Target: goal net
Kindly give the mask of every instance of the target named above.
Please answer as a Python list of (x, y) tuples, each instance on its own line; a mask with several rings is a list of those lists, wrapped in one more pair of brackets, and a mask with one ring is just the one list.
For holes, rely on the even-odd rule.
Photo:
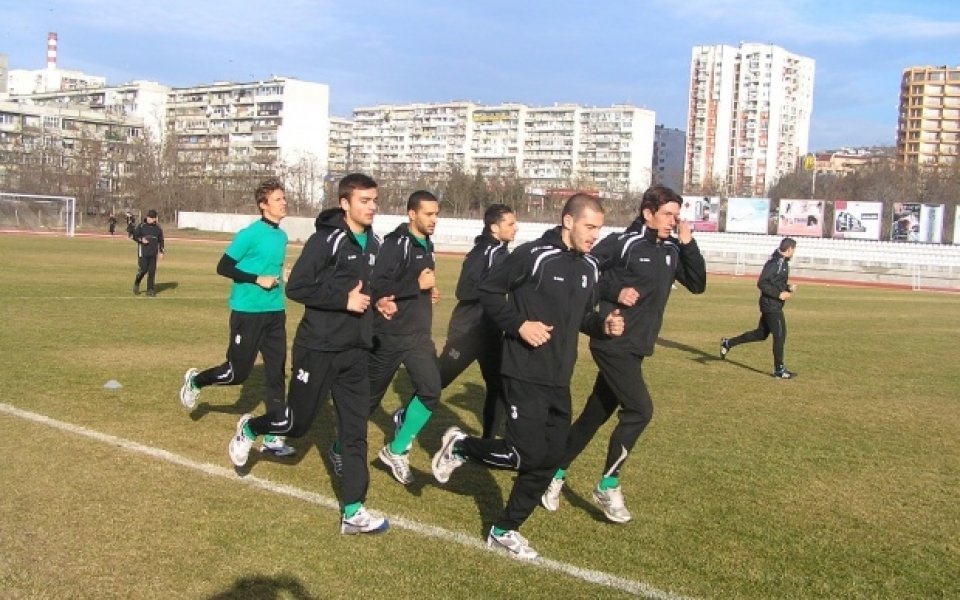
[(10, 229), (64, 234), (71, 237), (75, 235), (76, 203), (75, 197), (5, 193), (0, 193), (0, 229)]

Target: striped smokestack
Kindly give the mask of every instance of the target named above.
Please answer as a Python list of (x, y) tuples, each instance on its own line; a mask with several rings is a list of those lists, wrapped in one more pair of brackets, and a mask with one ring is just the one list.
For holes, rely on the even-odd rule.
[(53, 32), (48, 33), (47, 52), (47, 69), (57, 69), (57, 33)]

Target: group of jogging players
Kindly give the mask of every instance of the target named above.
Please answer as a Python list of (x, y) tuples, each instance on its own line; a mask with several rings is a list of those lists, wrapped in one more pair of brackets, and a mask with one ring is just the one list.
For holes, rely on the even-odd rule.
[[(282, 181), (272, 178), (261, 182), (254, 194), (261, 218), (238, 232), (218, 262), (217, 273), (231, 280), (229, 340), (224, 362), (205, 370), (187, 369), (180, 392), (181, 405), (193, 411), (204, 386), (241, 384), (248, 378), (258, 354), (262, 355), (266, 384), (265, 412), (240, 418), (227, 448), (231, 462), (242, 469), (259, 438), (261, 451), (285, 457), (295, 453), (286, 440), (306, 435), (327, 395), (333, 399), (337, 438), (326, 453), (334, 474), (340, 478), (340, 529), (343, 535), (386, 532), (389, 522), (364, 507), (369, 484), (367, 425), (402, 364), (414, 390), (393, 415), (393, 435), (375, 454), (398, 482), (406, 486), (415, 481), (408, 453), (438, 407), (443, 390), (476, 360), (486, 387), (479, 437), (452, 426), (443, 433), (430, 465), (435, 480), (444, 485), (464, 463), (517, 471), (508, 500), (487, 534), (487, 545), (525, 560), (539, 556), (518, 530), (538, 505), (557, 512), (568, 470), (602, 425), (618, 411), (602, 471), (592, 494), (607, 519), (617, 524), (631, 521), (619, 480), (624, 464), (652, 416), (653, 404), (642, 374), (643, 359), (653, 353), (669, 296), (676, 282), (698, 295), (706, 289), (706, 265), (689, 224), (680, 217), (681, 195), (659, 184), (644, 191), (636, 219), (623, 231), (599, 239), (605, 213), (599, 198), (576, 193), (563, 204), (559, 223), (534, 240), (509, 249), (519, 228), (512, 208), (498, 203), (485, 208), (483, 229), (463, 261), (446, 341), (438, 354), (432, 338), (433, 305), (440, 301), (432, 236), (439, 218), (440, 202), (430, 191), (417, 190), (408, 197), (407, 221), (380, 239), (372, 228), (378, 205), (378, 183), (363, 173), (351, 173), (338, 182), (338, 206), (320, 211), (313, 232), (289, 272), (284, 267), (288, 237), (279, 224), (288, 211)], [(794, 375), (783, 366), (783, 304), (793, 290), (786, 278), (795, 242), (787, 237), (759, 276), (761, 319), (757, 330), (721, 342), (721, 359), (737, 344), (774, 336), (775, 376), (786, 379)], [(570, 385), (581, 331), (590, 337), (589, 349), (599, 370), (582, 413), (573, 421)], [(305, 306), (292, 346), (289, 386), (286, 390), (286, 298)]]

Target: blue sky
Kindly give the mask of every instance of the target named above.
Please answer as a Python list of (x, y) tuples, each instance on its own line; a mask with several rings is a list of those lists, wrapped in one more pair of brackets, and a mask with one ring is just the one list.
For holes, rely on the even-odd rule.
[(353, 107), (389, 103), (471, 100), (486, 104), (514, 101), (537, 105), (567, 102), (598, 106), (627, 102), (655, 110), (658, 124), (684, 129), (691, 48), (699, 44), (772, 43), (817, 61), (810, 150), (894, 143), (901, 69), (916, 65), (960, 65), (960, 3), (955, 0), (874, 1), (750, 0), (591, 0), (487, 0), (480, 2), (449, 0), (273, 0), (170, 0), (147, 2), (136, 0), (0, 0), (0, 53), (7, 54), (11, 70), (44, 68), (47, 31), (59, 33), (59, 67), (105, 76), (111, 85), (143, 78), (178, 87), (223, 80), (250, 81), (281, 74), (331, 85), (331, 114), (349, 117)]

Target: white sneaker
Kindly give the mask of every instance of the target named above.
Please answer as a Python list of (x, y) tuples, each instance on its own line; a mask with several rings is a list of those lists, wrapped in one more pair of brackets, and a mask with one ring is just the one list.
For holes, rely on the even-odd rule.
[(261, 453), (270, 453), (278, 457), (286, 457), (294, 455), (296, 452), (295, 448), (287, 445), (283, 437), (268, 435), (263, 439), (260, 449)]
[(195, 368), (189, 368), (184, 375), (184, 382), (180, 390), (180, 400), (182, 405), (188, 410), (192, 410), (195, 406), (200, 393), (200, 389), (194, 387), (192, 381), (195, 376), (200, 372)]
[(414, 479), (409, 466), (409, 453), (399, 454), (395, 454), (391, 452), (389, 445), (385, 445), (378, 453), (379, 460), (390, 468), (392, 474), (397, 481), (404, 485), (408, 485), (412, 483)]
[(517, 559), (526, 560), (534, 560), (539, 558), (539, 554), (530, 546), (528, 541), (516, 530), (507, 530), (501, 535), (496, 535), (492, 526), (487, 538), (487, 547), (506, 552)]
[(387, 531), (389, 527), (389, 523), (384, 517), (375, 517), (361, 507), (357, 513), (349, 519), (341, 514), (341, 534), (347, 535), (369, 533), (381, 533)]
[(544, 508), (551, 512), (556, 512), (559, 507), (561, 491), (564, 485), (565, 479), (553, 478), (550, 483), (546, 491), (541, 498), (541, 503)]
[(235, 433), (229, 444), (228, 451), (231, 460), (234, 465), (238, 467), (243, 467), (247, 462), (254, 440), (247, 438), (243, 431), (244, 427), (248, 421), (254, 417), (250, 414), (245, 414), (237, 422)]
[(625, 523), (631, 520), (632, 516), (625, 506), (621, 486), (605, 490), (595, 488), (593, 492), (594, 499), (601, 507), (606, 517), (611, 521), (617, 523)]
[(448, 482), (454, 470), (464, 464), (466, 460), (454, 454), (455, 443), (468, 437), (459, 427), (451, 427), (446, 430), (442, 437), (440, 450), (433, 455), (431, 464), (434, 477), (440, 483), (444, 483)]

